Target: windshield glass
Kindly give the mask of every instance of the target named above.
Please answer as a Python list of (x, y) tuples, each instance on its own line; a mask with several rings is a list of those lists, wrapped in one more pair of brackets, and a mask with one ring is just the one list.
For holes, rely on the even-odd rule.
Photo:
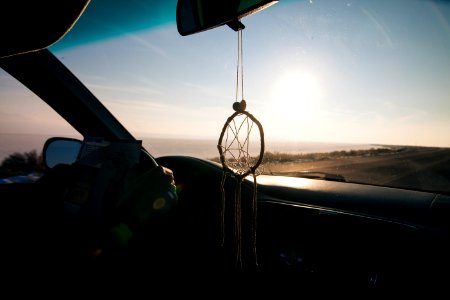
[[(262, 172), (268, 174), (307, 177), (398, 187), (419, 190), (450, 193), (450, 22), (450, 4), (446, 1), (409, 0), (359, 1), (293, 1), (283, 0), (269, 8), (243, 19), (243, 81), (247, 110), (257, 117), (264, 127), (266, 152)], [(96, 5), (94, 0), (71, 31), (50, 49), (102, 102), (154, 156), (173, 155), (189, 155), (218, 161), (217, 142), (224, 123), (233, 112), (232, 105), (236, 98), (237, 80), (238, 33), (226, 26), (185, 37), (178, 35), (175, 20), (176, 1), (169, 1), (151, 12), (156, 16), (145, 24), (136, 22), (123, 28), (119, 21), (111, 32), (81, 40), (77, 32), (91, 26), (101, 27), (103, 19), (95, 19)]]

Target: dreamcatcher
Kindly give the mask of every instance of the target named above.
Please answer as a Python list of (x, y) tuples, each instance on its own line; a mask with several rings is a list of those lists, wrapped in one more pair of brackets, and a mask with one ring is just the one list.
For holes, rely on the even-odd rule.
[[(234, 214), (234, 238), (236, 249), (236, 266), (241, 269), (243, 264), (242, 258), (243, 234), (242, 222), (243, 218), (242, 209), (243, 201), (251, 200), (250, 207), (250, 214), (246, 214), (252, 219), (249, 223), (251, 227), (249, 231), (251, 235), (251, 245), (253, 254), (254, 264), (257, 267), (256, 242), (256, 229), (257, 205), (256, 201), (258, 168), (262, 161), (264, 153), (264, 134), (262, 125), (255, 117), (246, 110), (246, 102), (244, 99), (243, 76), (243, 59), (242, 36), (243, 25), (238, 30), (238, 52), (236, 82), (236, 99), (233, 105), (234, 112), (226, 121), (223, 127), (218, 143), (218, 148), (223, 169), (221, 186), (222, 194), (222, 208), (221, 212), (222, 220), (222, 245), (224, 242), (225, 233), (224, 233), (226, 198), (225, 187), (226, 181), (231, 179), (235, 180), (234, 206), (231, 206)], [(242, 199), (242, 181), (249, 176), (253, 176), (253, 191), (252, 199)], [(239, 89), (241, 93), (241, 99), (239, 102)]]

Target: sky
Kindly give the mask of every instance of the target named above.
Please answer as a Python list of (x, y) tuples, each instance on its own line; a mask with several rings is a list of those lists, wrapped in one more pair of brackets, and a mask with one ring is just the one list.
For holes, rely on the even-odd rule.
[[(247, 103), (247, 110), (261, 121), (267, 139), (280, 140), (438, 146), (450, 147), (450, 4), (446, 1), (410, 0), (379, 1), (283, 0), (267, 9), (243, 19), (243, 67), (244, 97)], [(232, 105), (236, 98), (238, 34), (226, 26), (184, 37), (178, 34), (174, 18), (160, 13), (149, 30), (137, 23), (129, 30), (113, 37), (106, 34), (98, 41), (91, 39), (82, 44), (77, 42), (77, 24), (60, 43), (50, 48), (136, 137), (218, 138), (224, 122), (233, 113)], [(70, 129), (47, 108), (41, 108), (39, 101), (34, 100), (29, 104), (31, 93), (23, 90), (2, 70), (0, 76), (0, 133), (14, 131), (27, 134), (32, 130), (48, 133), (58, 125), (63, 132)], [(92, 25), (92, 19), (86, 18), (79, 27)], [(15, 115), (10, 112), (31, 114), (31, 119)], [(16, 97), (13, 108), (4, 100)], [(175, 1), (168, 1), (165, 8), (170, 10)], [(38, 117), (38, 113), (50, 116), (43, 119)]]

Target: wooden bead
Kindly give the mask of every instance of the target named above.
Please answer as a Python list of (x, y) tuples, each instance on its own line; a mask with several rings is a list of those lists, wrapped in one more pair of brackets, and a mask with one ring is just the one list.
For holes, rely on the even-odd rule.
[(246, 107), (246, 102), (244, 99), (240, 102), (237, 102), (237, 101), (233, 103), (233, 109), (238, 112), (242, 112), (245, 111)]

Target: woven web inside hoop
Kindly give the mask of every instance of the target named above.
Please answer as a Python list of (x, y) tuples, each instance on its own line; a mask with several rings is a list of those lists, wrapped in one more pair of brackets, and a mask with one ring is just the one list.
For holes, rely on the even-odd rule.
[(241, 112), (236, 112), (228, 118), (222, 130), (218, 146), (221, 162), (224, 168), (228, 171), (240, 176), (245, 177), (251, 174), (256, 174), (262, 160), (264, 152), (264, 135), (262, 126), (256, 118), (246, 111)]

